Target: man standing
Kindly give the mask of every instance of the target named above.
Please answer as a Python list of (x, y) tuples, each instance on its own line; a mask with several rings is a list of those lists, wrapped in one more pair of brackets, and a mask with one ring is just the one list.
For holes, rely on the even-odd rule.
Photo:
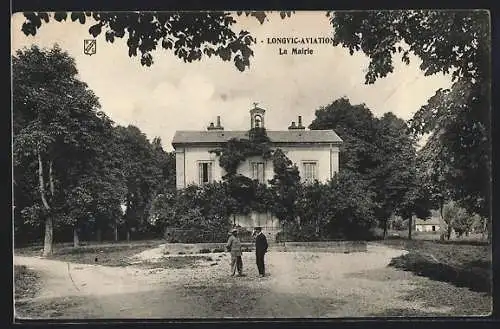
[(238, 270), (238, 276), (243, 276), (242, 271), (242, 248), (240, 239), (238, 237), (238, 233), (237, 229), (233, 229), (227, 243), (226, 248), (231, 254), (231, 276), (234, 276)]
[(256, 263), (258, 268), (259, 274), (259, 276), (264, 277), (265, 275), (265, 267), (264, 258), (266, 251), (267, 253), (268, 245), (267, 240), (265, 236), (262, 232), (262, 228), (257, 226), (254, 230), (254, 234), (256, 234), (255, 240), (256, 258)]

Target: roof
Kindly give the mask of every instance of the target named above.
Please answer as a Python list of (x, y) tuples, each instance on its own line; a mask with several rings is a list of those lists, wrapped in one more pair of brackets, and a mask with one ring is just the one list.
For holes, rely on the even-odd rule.
[(433, 216), (428, 219), (424, 220), (419, 218), (416, 219), (415, 224), (418, 225), (439, 225), (440, 223), (439, 217), (435, 217)]
[[(340, 144), (343, 140), (332, 130), (293, 130), (289, 131), (267, 131), (267, 135), (272, 143), (329, 143)], [(248, 138), (248, 131), (228, 131), (219, 130), (215, 131), (176, 131), (171, 145), (185, 144), (196, 143), (222, 143), (226, 142), (230, 139), (235, 138), (241, 139)]]

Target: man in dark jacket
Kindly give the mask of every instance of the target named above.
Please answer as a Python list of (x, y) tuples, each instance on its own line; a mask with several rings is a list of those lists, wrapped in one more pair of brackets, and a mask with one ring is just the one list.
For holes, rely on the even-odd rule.
[(261, 227), (256, 227), (254, 231), (254, 234), (256, 234), (255, 239), (256, 261), (259, 273), (259, 276), (264, 277), (265, 275), (265, 269), (264, 256), (267, 251), (268, 247), (267, 239), (266, 238), (262, 231)]

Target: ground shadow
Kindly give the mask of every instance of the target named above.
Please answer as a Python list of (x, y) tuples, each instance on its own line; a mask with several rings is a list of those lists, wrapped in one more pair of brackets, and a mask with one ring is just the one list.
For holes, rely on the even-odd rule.
[(90, 301), (90, 297), (76, 296), (65, 296), (67, 297), (48, 298), (44, 298), (28, 300), (15, 300), (15, 314), (17, 320), (30, 319), (47, 319), (64, 317), (65, 318), (81, 318), (85, 319), (92, 318), (92, 310), (84, 311), (80, 308), (78, 312), (74, 313), (70, 310), (83, 306), (81, 305), (94, 305)]
[(442, 281), (450, 283), (460, 287), (467, 287), (473, 291), (491, 294), (491, 270), (487, 261), (476, 261), (467, 263), (460, 266), (454, 266), (436, 261), (430, 257), (415, 253), (410, 253), (392, 259), (389, 265), (402, 270), (409, 271), (417, 275), (427, 277), (433, 280)]

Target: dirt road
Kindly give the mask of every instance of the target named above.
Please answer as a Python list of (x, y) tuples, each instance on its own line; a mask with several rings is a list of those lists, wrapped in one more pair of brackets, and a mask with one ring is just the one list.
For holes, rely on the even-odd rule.
[[(386, 267), (392, 258), (401, 255), (403, 251), (370, 244), (367, 252), (347, 254), (302, 252), (269, 252), (266, 257), (268, 277), (258, 278), (254, 253), (243, 253), (245, 277), (229, 277), (229, 256), (225, 254), (208, 254), (213, 260), (199, 262), (186, 268), (171, 268), (145, 269), (139, 266), (115, 267), (76, 264), (31, 257), (15, 257), (15, 265), (25, 265), (41, 273), (43, 282), (41, 293), (34, 299), (19, 302), (29, 304), (23, 313), (18, 312), (17, 316), (23, 318), (187, 318), (261, 317), (343, 317), (376, 315), (389, 309), (407, 309), (438, 313), (445, 313), (450, 310), (445, 308), (433, 309), (415, 302), (408, 302), (402, 297), (412, 289), (411, 274)], [(154, 259), (162, 250), (158, 249), (143, 253), (142, 258)]]

